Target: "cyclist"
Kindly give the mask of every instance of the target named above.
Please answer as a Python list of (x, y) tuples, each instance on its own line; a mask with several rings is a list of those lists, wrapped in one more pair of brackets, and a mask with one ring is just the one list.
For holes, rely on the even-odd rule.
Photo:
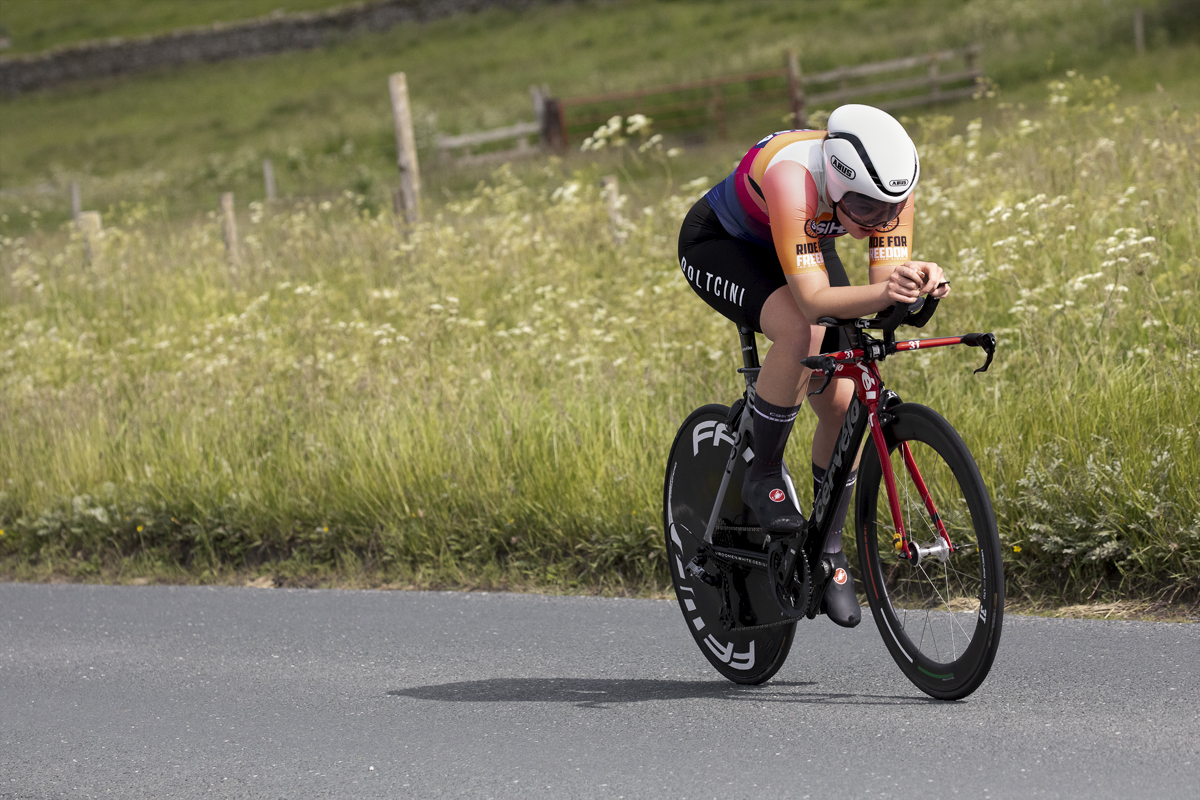
[[(771, 134), (752, 146), (732, 173), (696, 202), (683, 222), (679, 244), (680, 267), (695, 292), (729, 320), (762, 333), (773, 343), (762, 364), (753, 411), (753, 459), (742, 488), (742, 498), (762, 526), (776, 532), (800, 532), (805, 519), (789, 501), (781, 470), (785, 445), (813, 373), (800, 362), (810, 355), (842, 349), (840, 331), (813, 325), (821, 317), (853, 318), (879, 312), (894, 304), (915, 302), (922, 293), (944, 298), (950, 289), (938, 264), (911, 260), (914, 190), (921, 172), (915, 146), (897, 119), (874, 107), (852, 104), (839, 107), (829, 117), (827, 130), (796, 130)], [(822, 601), (822, 609), (836, 624), (853, 628), (862, 617), (840, 538), (857, 473), (849, 478), (824, 548), (836, 570)], [(854, 391), (850, 383), (834, 380), (823, 394), (811, 398), (819, 421), (811, 448), (814, 493), (818, 490)], [(869, 286), (851, 286), (834, 246), (834, 238), (846, 234), (858, 239), (869, 237)]]

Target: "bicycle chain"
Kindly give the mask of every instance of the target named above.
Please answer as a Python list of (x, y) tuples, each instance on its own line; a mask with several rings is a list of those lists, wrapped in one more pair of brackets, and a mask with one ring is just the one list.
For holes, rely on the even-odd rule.
[(726, 631), (731, 633), (736, 632), (751, 631), (776, 627), (788, 624), (793, 624), (799, 621), (799, 618), (795, 619), (786, 619), (770, 623), (766, 623), (750, 626), (740, 626), (732, 628), (727, 628)]
[[(761, 630), (796, 623), (802, 618), (792, 619), (785, 618), (774, 622), (747, 626), (725, 627), (725, 632), (737, 632)], [(717, 525), (714, 531), (753, 532), (765, 532), (761, 526), (743, 526)], [(679, 525), (694, 541), (701, 542), (685, 526)], [(727, 591), (728, 581), (723, 579), (722, 582), (725, 586), (722, 591)], [(725, 610), (729, 609), (728, 602), (724, 601)], [(722, 556), (716, 556), (719, 560)]]
[(719, 524), (715, 527), (714, 532), (730, 531), (735, 532), (765, 532), (765, 529), (760, 526), (745, 526), (725, 525)]

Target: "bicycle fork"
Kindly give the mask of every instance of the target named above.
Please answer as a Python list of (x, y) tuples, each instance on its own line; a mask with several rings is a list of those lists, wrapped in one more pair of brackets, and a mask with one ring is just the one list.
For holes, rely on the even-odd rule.
[[(883, 428), (889, 422), (887, 409), (901, 402), (896, 393), (883, 387), (882, 379), (874, 362), (839, 363), (828, 377), (853, 380), (856, 390), (816, 503), (813, 521), (818, 531), (824, 527), (824, 517), (830, 508), (836, 508), (853, 460), (849, 457), (851, 444), (856, 452), (864, 432), (857, 424), (861, 412), (865, 410), (865, 422), (879, 459), (893, 523), (893, 547), (903, 557), (918, 563), (922, 558), (932, 555), (944, 561), (955, 549), (907, 442), (901, 442), (899, 447), (906, 472), (916, 488), (925, 509), (942, 542), (931, 547), (924, 548), (911, 541), (904, 524), (897, 481)], [(831, 355), (849, 357), (851, 353), (845, 352)]]

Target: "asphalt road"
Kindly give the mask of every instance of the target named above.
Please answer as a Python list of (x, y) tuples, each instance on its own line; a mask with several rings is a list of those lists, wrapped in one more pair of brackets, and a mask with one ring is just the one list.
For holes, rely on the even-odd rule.
[(994, 671), (979, 692), (957, 704), (931, 701), (909, 684), (890, 659), (870, 620), (847, 632), (822, 619), (801, 624), (789, 661), (765, 687), (741, 688), (722, 680), (701, 657), (674, 602), (493, 594), (26, 585), (0, 584), (0, 797), (589, 797), (740, 798), (763, 797), (984, 797), (1196, 798), (1200, 784), (1200, 626), (1008, 617)]

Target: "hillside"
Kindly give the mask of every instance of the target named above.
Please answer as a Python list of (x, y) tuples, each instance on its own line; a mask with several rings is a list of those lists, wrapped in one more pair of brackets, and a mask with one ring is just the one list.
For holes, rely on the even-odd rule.
[(0, 7), (0, 24), (8, 29), (13, 44), (3, 55), (21, 55), (39, 52), (50, 48), (115, 37), (132, 37), (162, 33), (173, 29), (223, 22), (237, 22), (279, 12), (317, 11), (341, 5), (344, 0), (204, 0), (200, 2), (173, 2), (169, 0), (106, 0), (102, 3), (85, 0), (37, 0), (37, 2), (8, 2)]
[[(212, 207), (214, 193), (231, 188), (246, 200), (261, 196), (260, 159), (273, 157), (284, 194), (308, 196), (354, 188), (385, 202), (395, 163), (384, 79), (393, 70), (407, 71), (432, 194), (469, 187), (484, 170), (439, 181), (428, 150), (435, 134), (483, 129), (530, 118), (528, 86), (545, 83), (560, 97), (776, 67), (785, 48), (798, 49), (806, 72), (973, 42), (984, 43), (984, 70), (1014, 103), (1042, 96), (1044, 80), (1069, 68), (1116, 76), (1130, 98), (1164, 86), (1172, 101), (1190, 107), (1200, 95), (1200, 55), (1195, 14), (1187, 4), (1164, 2), (1147, 11), (1147, 56), (1133, 55), (1131, 0), (1077, 0), (1062, 3), (925, 1), (839, 4), (761, 0), (745, 3), (611, 2), (546, 6), (521, 13), (495, 10), (354, 38), (321, 50), (183, 68), (64, 87), (0, 102), (6, 124), (0, 136), (0, 211), (5, 231), (26, 230), (29, 219), (20, 209), (36, 210), (52, 228), (66, 217), (65, 183), (81, 179), (88, 206), (104, 209), (124, 201), (150, 201), (172, 217)], [(176, 20), (165, 11), (180, 4), (127, 4), (139, 14), (113, 15), (105, 32), (144, 31), (143, 19)], [(781, 109), (769, 108), (730, 135), (748, 139), (780, 123)]]

